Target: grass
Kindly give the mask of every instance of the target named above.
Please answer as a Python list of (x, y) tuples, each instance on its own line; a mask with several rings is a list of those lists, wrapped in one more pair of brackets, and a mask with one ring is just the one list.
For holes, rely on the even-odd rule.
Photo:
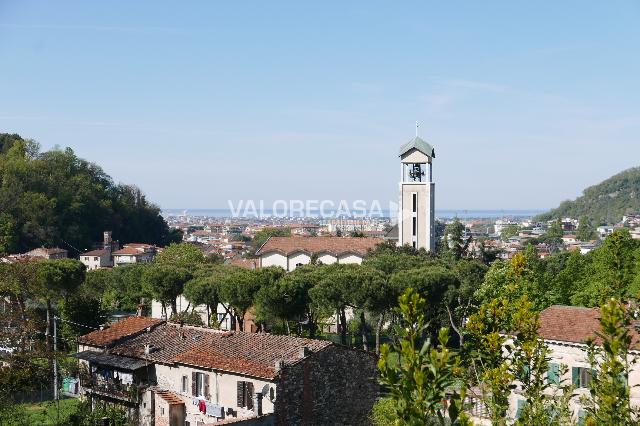
[(60, 412), (59, 416), (60, 422), (56, 423), (57, 419), (58, 419), (56, 405), (55, 401), (47, 401), (40, 403), (27, 403), (22, 405), (25, 414), (28, 418), (29, 424), (38, 425), (48, 425), (63, 424), (65, 419), (72, 413), (75, 411), (80, 401), (76, 398), (68, 398), (59, 400)]

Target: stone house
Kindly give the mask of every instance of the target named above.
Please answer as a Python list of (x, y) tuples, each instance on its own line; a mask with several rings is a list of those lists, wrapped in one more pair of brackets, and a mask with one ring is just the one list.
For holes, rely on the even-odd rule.
[(80, 392), (94, 404), (101, 402), (120, 405), (141, 425), (201, 426), (218, 424), (267, 425), (329, 425), (333, 424), (350, 425), (366, 423), (370, 410), (378, 395), (376, 356), (362, 351), (349, 349), (326, 341), (258, 333), (226, 332), (200, 327), (186, 326), (146, 317), (130, 317), (101, 330), (97, 330), (79, 338), (79, 351), (76, 355), (81, 365)]

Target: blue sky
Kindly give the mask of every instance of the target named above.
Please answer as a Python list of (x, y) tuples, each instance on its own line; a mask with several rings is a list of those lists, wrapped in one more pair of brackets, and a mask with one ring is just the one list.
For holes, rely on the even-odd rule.
[(299, 2), (258, 1), (146, 2), (0, 1), (0, 131), (15, 132), (40, 142), (44, 148), (70, 145), (80, 156), (99, 163), (116, 181), (135, 183), (163, 208), (226, 208), (227, 200), (324, 199), (397, 200), (398, 147), (413, 136), (415, 120), (421, 122), (420, 135), (436, 147), (435, 177), (437, 209), (513, 209), (546, 208), (578, 195), (583, 188), (640, 162), (640, 1), (586, 2), (582, 1), (516, 2)]

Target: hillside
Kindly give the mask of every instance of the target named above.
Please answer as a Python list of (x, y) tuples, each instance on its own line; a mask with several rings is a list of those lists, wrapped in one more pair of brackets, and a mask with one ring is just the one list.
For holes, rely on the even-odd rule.
[(70, 148), (41, 152), (38, 144), (14, 134), (0, 134), (0, 253), (23, 252), (40, 246), (51, 247), (57, 246), (68, 250), (71, 257), (91, 248), (94, 242), (101, 241), (103, 231), (112, 230), (114, 239), (124, 242), (143, 242), (155, 244), (165, 244), (179, 237), (172, 232), (160, 214), (160, 209), (148, 201), (139, 189), (134, 186), (117, 184), (97, 165), (77, 157)]
[(549, 220), (564, 217), (579, 218), (586, 215), (594, 224), (619, 222), (625, 213), (640, 212), (640, 167), (635, 167), (617, 174), (606, 180), (583, 191), (583, 195), (572, 201), (564, 201), (556, 208), (535, 218), (539, 220)]

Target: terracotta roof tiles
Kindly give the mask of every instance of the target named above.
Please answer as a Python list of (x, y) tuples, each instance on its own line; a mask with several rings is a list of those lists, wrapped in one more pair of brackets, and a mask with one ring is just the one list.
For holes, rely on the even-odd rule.
[(384, 240), (377, 238), (334, 237), (299, 237), (270, 237), (258, 251), (258, 255), (274, 252), (279, 252), (285, 255), (289, 255), (296, 252), (301, 251), (313, 254), (327, 252), (337, 256), (347, 253), (355, 253), (362, 256), (366, 255), (369, 249), (373, 249)]
[(156, 326), (164, 322), (163, 320), (147, 317), (142, 317), (132, 316), (117, 322), (102, 330), (96, 330), (78, 338), (78, 343), (89, 345), (102, 347), (111, 345), (122, 339), (132, 336), (150, 327)]
[[(600, 330), (600, 326), (599, 319), (600, 313), (598, 308), (591, 308), (568, 306), (554, 305), (543, 310), (540, 314), (540, 321), (539, 336), (545, 339), (575, 343), (585, 343), (587, 339), (591, 337), (595, 338), (596, 343), (599, 343), (600, 339), (596, 338), (596, 332)], [(634, 346), (638, 347), (640, 342), (640, 336), (634, 327), (630, 327), (630, 333), (632, 337)]]
[[(165, 323), (155, 328), (150, 332), (139, 335), (113, 347), (109, 352), (118, 355), (142, 358), (154, 362), (173, 364), (177, 363), (243, 374), (255, 377), (270, 379), (276, 376), (275, 362), (282, 359), (287, 366), (301, 360), (301, 349), (306, 347), (310, 352), (317, 352), (331, 345), (332, 342), (287, 336), (282, 336), (259, 333), (233, 332), (223, 332), (202, 327), (182, 326), (172, 323)], [(144, 349), (147, 345), (153, 348), (147, 355)]]

